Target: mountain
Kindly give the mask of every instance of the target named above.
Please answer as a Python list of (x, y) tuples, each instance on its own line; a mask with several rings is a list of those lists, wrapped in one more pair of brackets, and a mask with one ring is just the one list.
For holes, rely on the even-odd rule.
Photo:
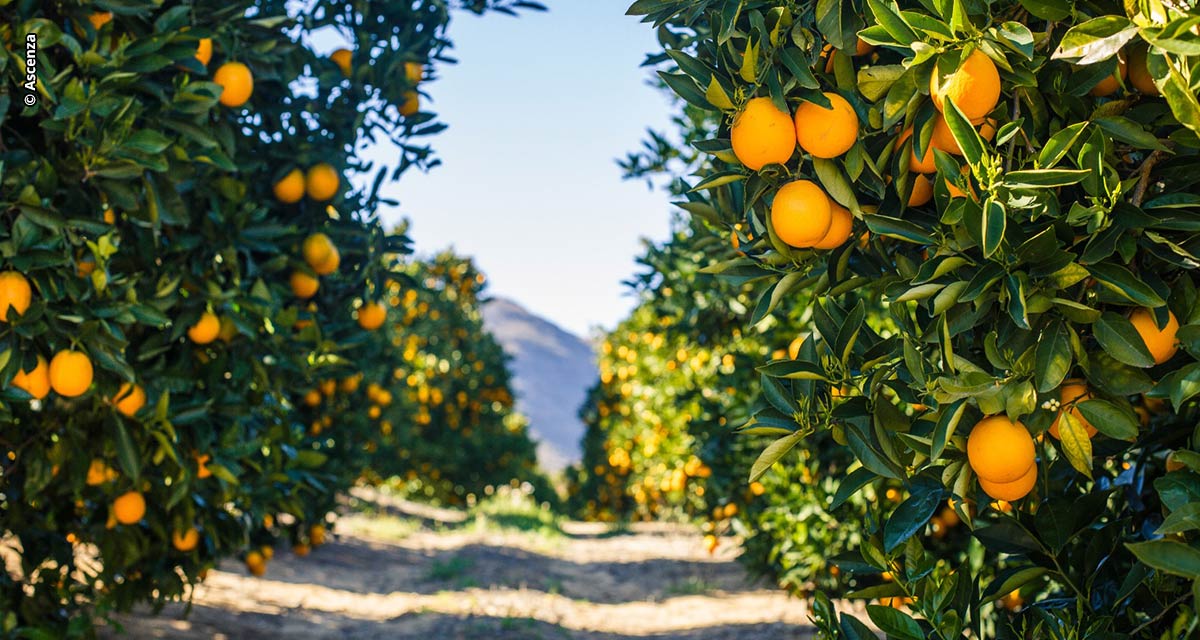
[(579, 337), (532, 313), (515, 302), (504, 298), (493, 298), (484, 304), (482, 311), (485, 327), (513, 359), (511, 364), (517, 409), (530, 419), (531, 434), (539, 443), (539, 460), (544, 469), (556, 471), (581, 458), (580, 444), (585, 427), (577, 415), (589, 387), (595, 383), (597, 376), (595, 353), (589, 344)]

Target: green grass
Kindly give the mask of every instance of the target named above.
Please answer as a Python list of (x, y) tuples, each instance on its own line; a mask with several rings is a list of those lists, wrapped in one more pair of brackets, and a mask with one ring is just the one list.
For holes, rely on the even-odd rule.
[(547, 540), (561, 540), (565, 535), (562, 528), (563, 517), (554, 513), (520, 492), (503, 490), (485, 499), (467, 512), (469, 516), (464, 525), (465, 530), (492, 533), (522, 533), (531, 534)]
[(677, 596), (700, 595), (708, 594), (717, 588), (712, 584), (699, 577), (691, 577), (679, 582), (671, 583), (665, 590), (665, 594), (669, 596)]
[(435, 560), (431, 565), (426, 575), (426, 580), (437, 581), (451, 581), (462, 577), (472, 568), (472, 562), (465, 558), (456, 555), (443, 560)]
[(380, 540), (391, 541), (402, 540), (421, 530), (423, 525), (416, 519), (386, 514), (376, 511), (372, 513), (363, 512), (341, 518), (337, 524), (337, 528), (342, 531)]

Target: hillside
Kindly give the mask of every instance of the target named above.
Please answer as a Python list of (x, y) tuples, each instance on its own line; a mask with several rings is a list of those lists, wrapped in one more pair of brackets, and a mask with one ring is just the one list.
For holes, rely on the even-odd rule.
[(512, 365), (518, 410), (530, 418), (532, 435), (539, 441), (539, 460), (544, 468), (554, 471), (580, 459), (580, 441), (585, 427), (576, 415), (588, 388), (595, 382), (597, 374), (593, 350), (583, 339), (532, 313), (515, 302), (504, 298), (493, 298), (482, 307), (486, 329), (493, 334), (513, 360)]

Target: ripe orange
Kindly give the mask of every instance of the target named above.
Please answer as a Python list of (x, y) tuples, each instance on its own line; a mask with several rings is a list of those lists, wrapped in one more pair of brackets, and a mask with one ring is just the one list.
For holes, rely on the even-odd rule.
[(826, 234), (818, 243), (814, 244), (812, 248), (824, 250), (834, 249), (844, 244), (849, 238), (852, 232), (853, 216), (847, 208), (830, 199), (831, 213), (832, 218), (830, 227)]
[(142, 494), (136, 491), (129, 491), (117, 498), (113, 503), (113, 513), (117, 521), (122, 524), (129, 525), (135, 524), (144, 517), (146, 510), (146, 503)]
[(757, 171), (769, 164), (785, 164), (792, 155), (797, 145), (797, 126), (788, 113), (777, 108), (770, 98), (763, 97), (751, 99), (736, 117), (731, 129), (731, 140), (733, 151), (738, 160), (749, 169)]
[(319, 279), (299, 270), (293, 272), (290, 278), (290, 285), (295, 296), (301, 299), (308, 299), (315, 295), (319, 288)]
[(311, 525), (309, 532), (310, 541), (313, 546), (318, 546), (323, 545), (326, 541), (326, 530), (324, 526), (319, 524)]
[(1061, 439), (1059, 425), (1062, 415), (1070, 404), (1069, 413), (1083, 425), (1089, 438), (1093, 437), (1098, 432), (1082, 414), (1076, 405), (1092, 398), (1086, 384), (1078, 380), (1065, 381), (1060, 388), (1060, 399), (1062, 406), (1049, 430), (1050, 435), (1056, 439)]
[(330, 255), (325, 261), (313, 266), (313, 270), (320, 275), (329, 275), (337, 271), (340, 264), (340, 253), (335, 246)]
[(376, 302), (368, 302), (360, 307), (357, 313), (357, 321), (361, 328), (369, 331), (373, 331), (381, 327), (386, 319), (387, 312), (384, 306)]
[(372, 405), (368, 410), (368, 414), (369, 418), (374, 419), (378, 419), (381, 414), (381, 408), (376, 405)]
[(244, 561), (248, 571), (255, 576), (260, 577), (266, 573), (267, 561), (259, 551), (251, 551), (246, 554)]
[(1015, 481), (1007, 483), (994, 483), (981, 476), (978, 479), (981, 487), (985, 493), (994, 499), (1007, 501), (1011, 502), (1025, 497), (1033, 488), (1036, 482), (1038, 469), (1036, 463), (1029, 467), (1027, 472)]
[(303, 172), (299, 169), (295, 168), (273, 185), (273, 191), (276, 199), (285, 204), (292, 204), (298, 202), (303, 198), (305, 191), (305, 177)]
[(858, 116), (848, 101), (838, 94), (831, 92), (823, 93), (831, 101), (831, 109), (826, 109), (810, 102), (804, 102), (797, 108), (794, 119), (795, 136), (799, 146), (814, 157), (827, 159), (838, 157), (847, 152), (855, 143), (858, 137), (859, 127)]
[[(949, 196), (953, 198), (967, 197), (967, 193), (957, 186), (950, 178), (946, 178), (945, 182)], [(974, 185), (970, 183), (970, 169), (969, 165), (964, 164), (960, 171), (961, 175), (965, 176), (965, 181), (971, 192), (972, 199), (978, 199), (975, 190)]]
[[(943, 116), (939, 115), (936, 117), (930, 143), (933, 147), (954, 155), (962, 155), (961, 149)], [(980, 125), (978, 132), (983, 139), (991, 141), (997, 131), (995, 119), (987, 119)]]
[(54, 355), (50, 362), (49, 369), (49, 376), (50, 384), (54, 391), (65, 397), (75, 397), (85, 393), (92, 383), (94, 371), (91, 361), (85, 353), (71, 350), (63, 350)]
[(339, 48), (330, 55), (330, 59), (340, 68), (344, 76), (348, 77), (351, 75), (352, 53), (349, 49)]
[(405, 100), (401, 105), (399, 109), (400, 114), (405, 117), (410, 117), (420, 112), (420, 96), (418, 92), (414, 91), (405, 92)]
[(328, 379), (320, 382), (318, 387), (322, 395), (328, 397), (332, 396), (336, 393), (337, 387), (337, 381), (333, 379)]
[(319, 406), (322, 400), (322, 397), (319, 391), (315, 390), (309, 390), (303, 398), (303, 401), (306, 406), (313, 407)]
[(1128, 69), (1128, 78), (1133, 87), (1143, 94), (1150, 96), (1160, 96), (1160, 91), (1149, 73), (1147, 66), (1148, 47), (1144, 43), (1132, 47), (1129, 52)]
[(144, 390), (140, 385), (125, 383), (121, 385), (117, 394), (113, 399), (116, 408), (119, 412), (128, 417), (133, 417), (146, 403), (147, 398)]
[(1180, 325), (1173, 313), (1168, 312), (1169, 318), (1166, 326), (1159, 330), (1152, 310), (1144, 308), (1139, 308), (1130, 315), (1129, 319), (1146, 345), (1156, 364), (1161, 364), (1171, 359), (1178, 350), (1176, 335)]
[(1128, 76), (1127, 64), (1123, 53), (1119, 53), (1117, 70), (1097, 84), (1089, 91), (1090, 95), (1097, 97), (1106, 97), (1111, 95), (1117, 91)]
[(201, 64), (207, 67), (211, 59), (213, 51), (213, 43), (211, 38), (201, 38), (198, 43), (197, 51), (195, 57)]
[(790, 359), (796, 359), (807, 337), (806, 335), (800, 335), (793, 339), (793, 340), (788, 347), (788, 355)]
[[(926, 145), (925, 154), (921, 159), (916, 156), (916, 141), (914, 140), (912, 149), (910, 153), (909, 166), (910, 171), (926, 174), (936, 172), (935, 156), (933, 152), (934, 145), (931, 143)], [(900, 149), (904, 144), (913, 134), (913, 129), (907, 128), (900, 136), (897, 140), (897, 149)]]
[(112, 21), (113, 17), (113, 13), (109, 10), (104, 12), (94, 12), (88, 16), (88, 20), (96, 31), (98, 31), (105, 25)]
[(415, 86), (423, 80), (424, 76), (424, 66), (421, 62), (410, 61), (405, 63), (405, 76), (409, 83)]
[(265, 560), (269, 561), (273, 559), (274, 555), (274, 548), (269, 545), (264, 545), (260, 547), (260, 552), (263, 556)]
[(861, 37), (857, 38), (855, 56), (863, 56), (875, 50), (876, 45), (865, 42)]
[(1165, 467), (1167, 472), (1177, 471), (1186, 468), (1186, 465), (1177, 458), (1176, 452), (1172, 451), (1167, 457), (1165, 461)]
[(238, 62), (226, 62), (219, 67), (213, 77), (213, 82), (221, 86), (223, 90), (219, 98), (220, 104), (230, 107), (240, 107), (248, 101), (253, 92), (253, 76), (250, 70), (245, 64)]
[(945, 100), (951, 100), (968, 119), (977, 124), (997, 106), (1001, 93), (1000, 77), (995, 63), (977, 48), (962, 62), (957, 70), (943, 77), (935, 68), (930, 80), (930, 94), (936, 108), (943, 112)]
[(28, 280), (23, 274), (15, 271), (0, 272), (0, 322), (6, 322), (11, 308), (18, 316), (23, 315), (30, 305), (32, 298), (32, 290)]
[(115, 479), (117, 475), (116, 471), (110, 468), (103, 460), (98, 459), (94, 459), (90, 462), (86, 477), (86, 484), (89, 486), (97, 486)]
[(336, 247), (325, 233), (318, 233), (309, 234), (302, 243), (302, 253), (305, 260), (308, 265), (315, 268), (329, 260)]
[(357, 390), (361, 381), (361, 374), (357, 374), (346, 378), (342, 380), (339, 386), (342, 391), (348, 393), (352, 393)]
[(201, 345), (207, 344), (215, 340), (220, 332), (220, 319), (214, 313), (206, 311), (201, 316), (198, 321), (187, 330), (187, 334), (189, 338), (193, 343)]
[(193, 526), (183, 531), (177, 530), (173, 532), (171, 540), (174, 547), (181, 552), (189, 552), (197, 547), (200, 537), (199, 532)]
[(12, 379), (12, 385), (27, 392), (34, 398), (40, 400), (47, 396), (51, 387), (48, 362), (39, 355), (35, 366), (32, 371), (19, 370)]
[(823, 239), (832, 225), (832, 210), (830, 198), (814, 183), (807, 180), (796, 180), (781, 187), (776, 194), (771, 209), (771, 224), (780, 240), (791, 246), (800, 248), (811, 247)]
[(305, 557), (309, 555), (311, 548), (306, 544), (298, 543), (293, 546), (293, 554), (299, 557)]
[(326, 163), (318, 163), (308, 169), (306, 177), (306, 185), (308, 196), (315, 201), (328, 201), (336, 195), (340, 184), (340, 179), (336, 170), (330, 165)]
[(197, 464), (197, 478), (202, 479), (210, 477), (213, 473), (207, 468), (207, 464), (212, 457), (208, 454), (203, 454), (195, 456)]
[(911, 207), (921, 206), (929, 202), (933, 196), (933, 184), (925, 175), (918, 173), (913, 176), (912, 188), (907, 205)]
[(1036, 454), (1033, 439), (1025, 427), (1019, 422), (1013, 422), (1003, 415), (995, 415), (983, 419), (973, 428), (968, 438), (967, 449), (968, 459), (972, 468), (980, 478), (996, 484), (1006, 484), (1021, 480), (1035, 463)]

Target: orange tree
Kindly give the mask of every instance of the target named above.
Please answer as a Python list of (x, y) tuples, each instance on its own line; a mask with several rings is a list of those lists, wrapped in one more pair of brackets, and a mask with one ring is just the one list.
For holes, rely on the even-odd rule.
[[(297, 405), (327, 365), (367, 355), (353, 306), (376, 299), (406, 241), (384, 234), (373, 214), (387, 173), (433, 162), (419, 138), (440, 128), (415, 99), (424, 66), (447, 50), (445, 32), (452, 5), (479, 12), (533, 5), (519, 2), (309, 3), (303, 16), (287, 13), (284, 2), (152, 2), (116, 0), (91, 3), (5, 3), (0, 9), (0, 75), (0, 209), (8, 222), (0, 236), (4, 265), (0, 280), (0, 419), (5, 423), (2, 513), (7, 571), (0, 575), (0, 634), (21, 637), (69, 637), (89, 634), (90, 615), (178, 598), (222, 556), (241, 556), (254, 574), (265, 570), (274, 538), (319, 545), (332, 496), (362, 470), (310, 436)], [(399, 166), (372, 168), (354, 158), (361, 141), (385, 136), (403, 148)], [(344, 35), (353, 51), (325, 59), (302, 44), (314, 30), (328, 27)], [(353, 187), (351, 177), (379, 169), (368, 188)], [(333, 240), (327, 245), (304, 240), (320, 230)], [(361, 442), (365, 429), (347, 429), (341, 437)]]
[[(661, 78), (691, 106), (726, 116), (696, 148), (711, 155), (692, 183), (711, 220), (755, 233), (743, 256), (715, 263), (709, 270), (760, 282), (766, 300), (805, 294), (814, 337), (797, 359), (765, 362), (759, 370), (786, 390), (788, 430), (764, 450), (750, 478), (756, 480), (795, 447), (828, 431), (858, 462), (838, 489), (843, 495), (901, 484), (901, 502), (879, 501), (856, 523), (863, 537), (854, 555), (838, 559), (847, 570), (895, 578), (851, 595), (903, 600), (908, 610), (869, 604), (866, 614), (890, 637), (1182, 637), (1195, 631), (1193, 584), (1200, 576), (1192, 514), (1198, 507), (1200, 459), (1194, 450), (1197, 302), (1193, 257), (1198, 202), (1192, 192), (1200, 113), (1194, 89), (1199, 16), (1187, 7), (1150, 0), (1126, 3), (915, 1), (830, 2), (639, 0), (629, 11), (657, 25), (672, 66)], [(818, 598), (813, 617), (825, 637), (873, 638), (864, 624)], [(964, 549), (940, 547), (937, 518), (948, 498), (973, 532)], [(854, 241), (828, 235), (848, 224)], [(1015, 612), (996, 614), (1001, 598)]]

